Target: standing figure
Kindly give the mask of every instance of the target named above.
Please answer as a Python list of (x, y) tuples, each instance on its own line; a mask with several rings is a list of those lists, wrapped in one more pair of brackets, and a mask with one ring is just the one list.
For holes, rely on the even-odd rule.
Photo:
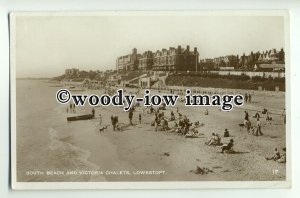
[(246, 92), (245, 97), (245, 101), (247, 104), (248, 100), (248, 94)]
[(111, 124), (113, 124), (113, 121), (114, 117), (115, 116), (111, 115)]
[(247, 126), (247, 124), (249, 121), (249, 115), (247, 111), (244, 111), (244, 126)]
[(155, 131), (157, 132), (160, 121), (160, 119), (159, 118), (156, 114), (154, 123), (155, 125)]
[(284, 120), (283, 119), (285, 125), (286, 123), (286, 110), (285, 107), (282, 113), (283, 118)]
[(73, 111), (72, 107), (73, 107), (72, 103), (71, 102), (69, 107), (70, 109), (71, 114)]
[(92, 112), (93, 117), (95, 117), (95, 109), (93, 108), (91, 112)]
[(112, 122), (113, 128), (114, 132), (116, 128), (116, 126), (118, 123), (118, 116), (113, 116)]
[(73, 104), (73, 113), (76, 113), (75, 108), (75, 104)]
[(99, 124), (101, 127), (102, 123), (102, 117), (100, 113), (99, 115)]
[(141, 113), (139, 113), (139, 121), (140, 125), (141, 123), (142, 118)]
[(258, 111), (257, 111), (254, 117), (255, 118), (260, 118), (260, 115)]
[(258, 136), (259, 134), (262, 135), (264, 134), (261, 132), (261, 124), (259, 118), (257, 118), (257, 122), (256, 127), (257, 125), (256, 134), (254, 135)]
[(131, 110), (129, 110), (129, 117), (130, 125), (132, 125), (133, 111)]
[(251, 103), (251, 101), (252, 97), (249, 93), (248, 98), (249, 103)]
[(266, 115), (266, 122), (269, 122), (270, 126), (271, 124), (272, 117), (269, 116), (269, 112), (267, 110)]

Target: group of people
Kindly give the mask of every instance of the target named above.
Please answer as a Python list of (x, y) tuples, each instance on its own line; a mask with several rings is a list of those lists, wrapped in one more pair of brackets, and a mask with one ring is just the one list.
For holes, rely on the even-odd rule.
[(251, 133), (256, 136), (263, 135), (262, 131), (261, 130), (261, 126), (260, 117), (261, 119), (259, 112), (256, 113), (254, 117), (256, 120), (256, 129), (255, 131), (250, 121), (249, 117), (249, 113), (246, 111), (244, 111), (244, 126), (246, 127), (248, 134), (252, 134)]
[[(133, 120), (132, 122), (134, 111), (135, 108), (131, 108), (131, 110), (130, 108), (128, 112), (129, 124), (132, 125), (133, 125)], [(140, 113), (138, 114), (139, 124), (141, 124), (142, 120), (142, 114)]]
[[(253, 117), (256, 121), (256, 130), (254, 130), (254, 128), (251, 123), (249, 118), (249, 114), (248, 111), (244, 111), (244, 124), (243, 124), (246, 128), (248, 133), (251, 134), (251, 133), (256, 136), (263, 135), (261, 128), (262, 126), (261, 122), (261, 118), (262, 118), (258, 110)], [(268, 122), (270, 126), (272, 123), (273, 119), (270, 115), (269, 111), (265, 108), (260, 112), (265, 115), (265, 124), (266, 126)], [(286, 117), (285, 110), (284, 108), (282, 115), (283, 119), (283, 123), (286, 124)]]
[(220, 135), (216, 133), (212, 133), (212, 135), (207, 142), (205, 142), (206, 145), (211, 146), (216, 146), (221, 145), (221, 139)]
[(274, 149), (274, 152), (272, 156), (264, 158), (267, 160), (271, 160), (275, 161), (279, 163), (286, 163), (286, 148), (284, 148), (286, 147), (282, 148), (282, 152), (283, 152), (281, 155), (277, 148)]
[[(234, 140), (232, 139), (230, 139), (229, 143), (223, 143), (221, 142), (221, 138), (219, 134), (215, 133), (212, 133), (212, 135), (207, 142), (205, 142), (206, 145), (211, 146), (221, 146), (221, 153), (228, 152), (233, 152), (233, 144)], [(223, 137), (230, 137), (230, 135), (228, 129), (225, 129)]]
[[(152, 112), (155, 116), (153, 121), (150, 125), (155, 126), (155, 131), (164, 131), (175, 132), (181, 134), (185, 136), (191, 137), (190, 134), (194, 135), (198, 134), (198, 130), (194, 129), (198, 127), (200, 123), (198, 122), (193, 123), (184, 115), (178, 112), (178, 107), (177, 109), (178, 117), (178, 121), (176, 121), (176, 117), (174, 112), (172, 111), (170, 112), (170, 116), (168, 119), (165, 115), (161, 108), (157, 108), (157, 110), (156, 110), (151, 106), (149, 111), (148, 112), (148, 113)], [(174, 125), (172, 126), (168, 125), (170, 124), (168, 123), (172, 121), (174, 121)], [(191, 126), (195, 126), (193, 127), (191, 129)]]

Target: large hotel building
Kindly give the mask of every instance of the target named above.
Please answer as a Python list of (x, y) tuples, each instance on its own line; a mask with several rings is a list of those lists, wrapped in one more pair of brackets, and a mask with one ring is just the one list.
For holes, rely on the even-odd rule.
[(124, 56), (118, 57), (116, 61), (116, 69), (119, 70), (137, 70), (135, 69), (144, 70), (169, 71), (193, 71), (197, 70), (199, 54), (196, 47), (193, 51), (190, 51), (190, 47), (188, 45), (185, 49), (178, 46), (177, 48), (171, 47), (167, 51), (167, 49), (158, 50), (154, 53), (150, 51), (147, 51), (142, 54), (137, 54), (137, 49), (133, 48), (132, 53)]

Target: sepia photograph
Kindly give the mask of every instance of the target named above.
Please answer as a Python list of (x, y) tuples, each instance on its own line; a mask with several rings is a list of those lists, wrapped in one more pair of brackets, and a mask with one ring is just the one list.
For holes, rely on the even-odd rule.
[(9, 14), (10, 28), (11, 165), (13, 189), (122, 189), (261, 188), (291, 188), (291, 180), (289, 60), (289, 17), (286, 11), (236, 11), (192, 12), (175, 11), (169, 12), (13, 12)]

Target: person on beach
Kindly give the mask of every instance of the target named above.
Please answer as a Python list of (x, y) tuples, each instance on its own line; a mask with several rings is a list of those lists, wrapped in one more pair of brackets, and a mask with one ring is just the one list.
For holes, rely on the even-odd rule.
[(274, 153), (271, 157), (267, 157), (264, 159), (268, 160), (272, 160), (277, 161), (279, 159), (280, 159), (281, 156), (277, 148), (274, 149)]
[(139, 122), (141, 125), (142, 118), (141, 113), (139, 113)]
[(249, 115), (247, 111), (244, 111), (244, 126), (247, 126), (247, 124), (249, 121)]
[(95, 117), (95, 109), (93, 107), (92, 112), (93, 117)]
[(220, 145), (221, 143), (221, 139), (220, 135), (216, 133), (215, 136), (215, 141), (216, 145)]
[(186, 135), (188, 132), (191, 125), (191, 123), (190, 123), (188, 118), (185, 116), (184, 117), (183, 121), (184, 123), (184, 131), (183, 135)]
[(170, 121), (174, 121), (175, 119), (175, 115), (173, 111), (172, 110), (170, 114), (171, 116)]
[(252, 130), (252, 134), (254, 134), (254, 128), (252, 126), (251, 122), (249, 121), (246, 122), (246, 127), (248, 134), (250, 134), (250, 130)]
[(212, 135), (208, 141), (204, 143), (207, 144), (208, 146), (212, 146), (210, 145), (215, 146), (222, 144), (221, 143), (221, 139), (219, 135), (215, 133), (212, 133)]
[(231, 141), (227, 144), (223, 144), (221, 147), (222, 150), (221, 153), (224, 153), (224, 151), (228, 151), (232, 150), (234, 140), (232, 139), (229, 140)]
[(113, 119), (112, 123), (113, 127), (113, 131), (117, 130), (116, 129), (116, 125), (118, 124), (118, 116), (114, 116)]
[(155, 127), (155, 131), (157, 132), (158, 131), (158, 127), (160, 122), (160, 119), (159, 118), (156, 114), (154, 123)]
[(134, 124), (132, 122), (133, 115), (133, 111), (131, 110), (129, 110), (129, 117), (130, 125)]
[(115, 116), (111, 115), (111, 124), (113, 124), (113, 121), (114, 117)]
[(163, 117), (161, 121), (162, 125), (162, 130), (166, 132), (167, 131), (170, 129), (168, 125), (168, 121), (164, 118)]
[(282, 114), (284, 121), (283, 119), (285, 125), (286, 123), (286, 109), (284, 107)]
[(183, 130), (185, 125), (185, 124), (182, 118), (181, 117), (178, 124), (181, 130)]
[(258, 111), (257, 111), (254, 117), (255, 118), (260, 118), (260, 115)]
[(250, 93), (248, 96), (248, 102), (251, 103), (251, 102), (252, 97)]
[(71, 109), (73, 109), (73, 113), (76, 113), (75, 108), (75, 104), (73, 104), (73, 108)]
[(208, 115), (209, 113), (207, 108), (204, 113), (204, 115)]
[(282, 149), (283, 153), (277, 161), (277, 162), (282, 163), (286, 163), (286, 148), (285, 147)]
[(245, 101), (247, 104), (248, 100), (248, 94), (246, 92), (245, 97)]
[(72, 112), (72, 107), (73, 107), (72, 103), (70, 103), (69, 108), (70, 108), (70, 112)]
[(215, 133), (212, 133), (212, 135), (208, 141), (204, 143), (207, 144), (209, 146), (213, 144), (215, 141)]
[(154, 109), (152, 105), (150, 107), (150, 113), (151, 115), (154, 111)]
[(102, 123), (102, 117), (100, 113), (99, 115), (99, 124), (101, 127)]
[(257, 128), (256, 131), (255, 136), (262, 135), (264, 134), (261, 132), (261, 124), (259, 118), (257, 118), (257, 123), (256, 124)]
[(269, 112), (267, 110), (266, 115), (266, 122), (268, 122), (271, 126), (272, 117), (269, 116)]
[(228, 129), (225, 129), (224, 133), (224, 137), (229, 137), (230, 135)]

